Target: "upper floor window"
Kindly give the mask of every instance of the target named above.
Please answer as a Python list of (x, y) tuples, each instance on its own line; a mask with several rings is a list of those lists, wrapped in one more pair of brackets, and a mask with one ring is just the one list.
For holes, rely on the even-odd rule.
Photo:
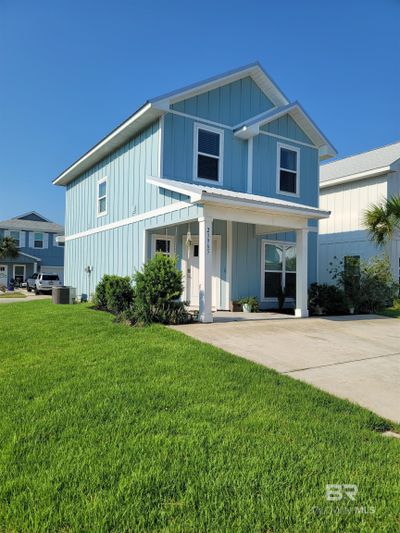
[(58, 235), (54, 235), (53, 238), (53, 242), (55, 246), (61, 247), (65, 247), (65, 241), (63, 240), (56, 240), (60, 237), (62, 236)]
[(34, 248), (43, 248), (43, 245), (44, 237), (42, 232), (35, 232), (34, 235)]
[(295, 196), (299, 196), (299, 168), (300, 150), (296, 148), (278, 143), (277, 147), (278, 151), (277, 160), (278, 160), (277, 177), (277, 192), (280, 193), (287, 194)]
[(103, 178), (102, 180), (98, 182), (97, 187), (97, 214), (98, 216), (105, 215), (107, 212), (107, 178)]
[(21, 246), (20, 239), (20, 232), (18, 231), (11, 230), (10, 233), (10, 237), (14, 239), (16, 242), (16, 246), (19, 247)]
[(218, 183), (222, 183), (223, 155), (223, 131), (219, 129), (213, 128), (199, 124), (195, 124), (195, 133), (194, 137), (195, 141), (194, 152), (194, 180), (204, 180)]

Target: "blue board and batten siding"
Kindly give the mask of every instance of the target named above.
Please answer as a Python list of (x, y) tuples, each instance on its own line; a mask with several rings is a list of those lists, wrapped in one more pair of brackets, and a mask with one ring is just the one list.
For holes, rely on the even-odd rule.
[[(233, 128), (242, 122), (275, 107), (250, 77), (240, 80), (173, 104), (172, 110), (93, 167), (67, 185), (66, 240), (66, 283), (77, 288), (78, 294), (90, 294), (103, 274), (131, 275), (142, 266), (145, 257), (151, 254), (151, 234), (170, 234), (176, 236), (176, 253), (182, 258), (182, 237), (188, 229), (186, 222), (202, 216), (202, 206), (185, 207), (177, 211), (108, 228), (108, 226), (179, 201), (188, 201), (188, 197), (161, 189), (145, 182), (149, 176), (158, 176), (189, 183), (193, 182), (194, 142), (195, 122), (212, 125), (224, 131), (223, 177), (222, 187), (239, 192), (248, 192), (248, 141), (235, 137)], [(264, 132), (253, 138), (252, 193), (292, 201), (305, 205), (318, 207), (318, 183), (319, 153), (303, 131), (291, 117), (284, 116), (262, 128)], [(232, 223), (232, 299), (248, 295), (260, 296), (261, 264), (261, 242), (263, 238), (294, 241), (294, 233), (264, 236), (257, 235), (253, 224)], [(277, 145), (280, 142), (300, 149), (300, 195), (295, 198), (277, 193)], [(214, 220), (213, 232), (221, 236), (221, 302), (227, 307), (225, 284), (227, 280), (227, 222)], [(314, 231), (309, 237), (309, 282), (317, 280), (317, 235)], [(107, 214), (97, 217), (97, 182), (107, 176)], [(85, 266), (93, 266), (93, 272), (90, 277), (85, 271)], [(150, 231), (145, 252), (144, 231)], [(194, 236), (197, 230), (196, 224), (192, 224), (191, 231)]]

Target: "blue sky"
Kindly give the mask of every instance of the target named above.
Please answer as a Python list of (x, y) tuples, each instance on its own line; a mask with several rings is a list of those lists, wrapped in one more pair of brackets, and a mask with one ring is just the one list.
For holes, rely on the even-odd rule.
[(398, 30), (400, 18), (400, 0), (336, 0), (332, 2), (317, 0), (204, 1), (195, 3), (190, 1), (68, 0), (0, 0), (0, 220), (34, 209), (56, 221), (62, 222), (64, 217), (64, 190), (51, 184), (52, 179), (149, 98), (258, 59), (290, 99), (298, 99), (343, 156), (400, 140), (400, 42)]

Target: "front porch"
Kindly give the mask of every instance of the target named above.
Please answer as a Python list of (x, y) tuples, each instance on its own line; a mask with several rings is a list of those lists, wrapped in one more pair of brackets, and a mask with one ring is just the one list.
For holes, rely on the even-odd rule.
[(193, 309), (198, 309), (200, 322), (213, 322), (213, 311), (232, 311), (234, 302), (246, 296), (257, 296), (262, 310), (277, 308), (279, 291), (286, 290), (286, 305), (295, 308), (295, 317), (308, 317), (307, 296), (309, 283), (316, 280), (317, 255), (316, 250), (317, 233), (312, 221), (329, 215), (316, 208), (285, 201), (244, 193), (236, 193), (222, 189), (196, 185), (151, 177), (148, 181), (162, 190), (167, 189), (187, 196), (188, 206), (197, 204), (196, 216), (185, 216), (185, 210), (169, 223), (145, 229), (144, 262), (157, 252), (177, 256), (183, 275), (184, 292), (183, 297)]

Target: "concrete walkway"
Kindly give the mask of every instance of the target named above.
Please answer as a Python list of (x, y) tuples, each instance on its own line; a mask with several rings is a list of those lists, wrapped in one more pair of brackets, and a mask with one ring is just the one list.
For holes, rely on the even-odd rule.
[(24, 298), (0, 298), (0, 304), (14, 303), (34, 301), (42, 299), (51, 299), (51, 293), (50, 295), (46, 294), (36, 295), (33, 292), (29, 293), (26, 290), (22, 289), (18, 289), (17, 292), (21, 292), (27, 296)]
[(225, 350), (293, 377), (314, 385), (321, 389), (364, 406), (384, 417), (400, 423), (400, 320), (373, 315), (363, 316), (298, 319), (289, 320), (285, 317), (279, 318), (263, 313), (263, 319), (243, 321), (228, 321), (226, 315), (212, 324), (193, 324), (178, 326), (174, 328), (199, 340), (210, 343)]

